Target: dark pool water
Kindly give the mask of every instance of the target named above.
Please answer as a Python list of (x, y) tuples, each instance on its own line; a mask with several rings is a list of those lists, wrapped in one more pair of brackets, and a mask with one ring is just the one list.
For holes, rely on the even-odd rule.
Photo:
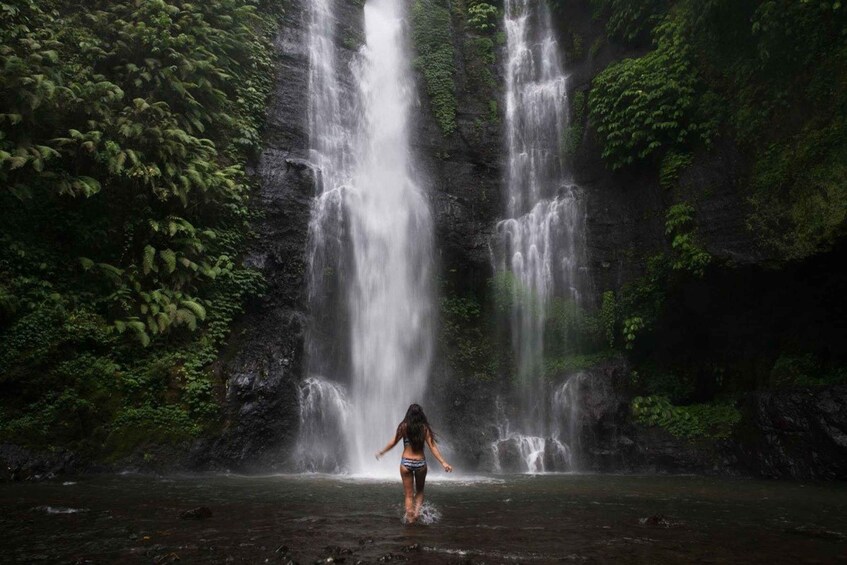
[[(697, 477), (578, 475), (483, 477), (428, 482), (428, 525), (403, 526), (400, 482), (317, 476), (252, 476), (218, 476), (162, 477), (118, 476), (0, 485), (0, 563), (312, 563), (316, 562), (503, 563), (847, 563), (847, 484), (805, 484)], [(213, 515), (199, 520), (179, 518), (183, 511), (206, 505)]]

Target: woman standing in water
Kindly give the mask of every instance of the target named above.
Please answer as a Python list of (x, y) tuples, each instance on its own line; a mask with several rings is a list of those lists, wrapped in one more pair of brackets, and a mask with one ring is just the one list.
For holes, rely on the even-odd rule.
[(402, 439), (405, 447), (401, 458), (400, 471), (405, 493), (405, 518), (408, 523), (413, 523), (417, 520), (423, 503), (424, 489), (427, 472), (427, 467), (424, 450), (424, 444), (428, 445), (434, 456), (441, 464), (446, 472), (452, 472), (452, 468), (442, 457), (437, 447), (434, 434), (422, 409), (418, 404), (411, 404), (402, 422), (398, 426), (394, 437), (384, 448), (375, 455), (378, 460)]

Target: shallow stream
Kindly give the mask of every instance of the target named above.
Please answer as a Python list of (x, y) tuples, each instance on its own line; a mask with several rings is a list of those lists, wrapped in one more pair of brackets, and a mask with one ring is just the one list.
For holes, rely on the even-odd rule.
[[(822, 485), (684, 476), (535, 475), (441, 478), (445, 475), (433, 472), (427, 484), (427, 525), (403, 526), (401, 481), (313, 475), (256, 476), (218, 475), (159, 477), (125, 475), (27, 483), (0, 483), (0, 560), (4, 563), (175, 563), (312, 563), (316, 562), (505, 563), (847, 563), (847, 484)], [(180, 518), (181, 512), (205, 505), (212, 515), (202, 519)]]

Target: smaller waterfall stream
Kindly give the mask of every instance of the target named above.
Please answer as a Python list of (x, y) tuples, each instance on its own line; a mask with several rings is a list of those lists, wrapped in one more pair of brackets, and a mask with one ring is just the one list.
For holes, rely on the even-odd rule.
[(531, 472), (573, 469), (571, 426), (563, 426), (564, 412), (575, 410), (573, 397), (552, 391), (546, 377), (545, 356), (545, 334), (553, 299), (578, 306), (581, 300), (584, 258), (584, 217), (579, 188), (571, 182), (563, 155), (562, 141), (567, 123), (567, 80), (560, 61), (546, 3), (529, 0), (506, 0), (504, 25), (507, 37), (506, 86), (506, 135), (509, 160), (507, 218), (498, 224), (497, 270), (508, 278), (511, 291), (511, 334), (517, 367), (516, 409), (502, 414), (505, 419), (493, 448), (497, 462), (494, 467), (504, 468), (504, 459), (523, 462), (521, 470)]

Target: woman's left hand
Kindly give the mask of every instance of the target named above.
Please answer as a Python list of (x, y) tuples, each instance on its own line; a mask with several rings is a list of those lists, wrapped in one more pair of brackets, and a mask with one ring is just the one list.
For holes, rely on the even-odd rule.
[(382, 457), (383, 453), (381, 452), (377, 452), (375, 455), (376, 459), (378, 460)]

